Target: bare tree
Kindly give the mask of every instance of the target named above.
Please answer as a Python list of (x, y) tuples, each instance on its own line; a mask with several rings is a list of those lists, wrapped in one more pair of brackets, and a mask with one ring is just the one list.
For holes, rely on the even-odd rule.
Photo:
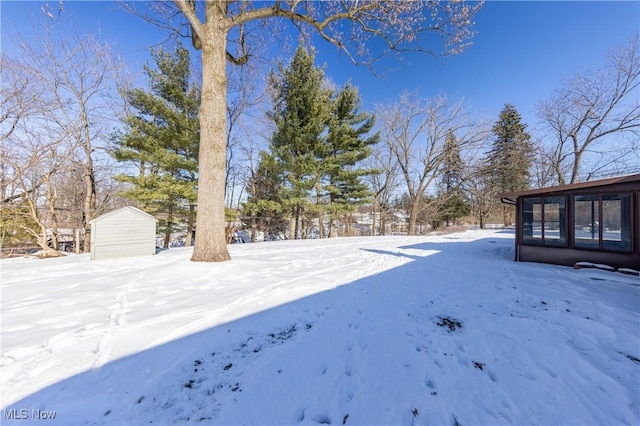
[(55, 125), (45, 114), (53, 105), (44, 86), (43, 81), (38, 69), (29, 64), (22, 63), (2, 55), (2, 104), (0, 154), (2, 174), (0, 181), (2, 196), (0, 205), (3, 219), (1, 225), (3, 238), (9, 234), (22, 234), (30, 235), (42, 249), (43, 257), (57, 256), (57, 213), (56, 209), (57, 193), (54, 183), (56, 174), (62, 169), (63, 157), (59, 155), (66, 135), (59, 132)]
[[(7, 155), (9, 155), (8, 147), (11, 141), (9, 140), (24, 121), (43, 105), (44, 96), (44, 85), (36, 78), (32, 77), (37, 71), (1, 53), (0, 62), (0, 133), (1, 153), (0, 170), (0, 200), (4, 203), (15, 200), (21, 197), (22, 191), (16, 189), (15, 180), (17, 176), (15, 172), (9, 165)], [(28, 188), (27, 192), (36, 191), (40, 181), (34, 188)]]
[[(2, 142), (21, 147), (20, 155), (13, 164), (13, 177), (20, 180), (21, 190), (12, 195), (13, 200), (26, 200), (36, 194), (47, 200), (47, 219), (42, 223), (47, 225), (54, 237), (51, 241), (54, 248), (58, 223), (84, 228), (86, 253), (90, 250), (90, 221), (97, 215), (96, 152), (100, 145), (104, 147), (115, 115), (112, 95), (117, 95), (112, 72), (118, 68), (113, 67), (109, 47), (90, 36), (83, 38), (57, 32), (63, 22), (37, 21), (29, 41), (19, 34), (7, 40), (16, 45), (20, 54), (19, 58), (3, 59), (3, 102), (13, 106), (11, 114), (2, 116)], [(52, 166), (43, 168), (39, 179), (26, 179), (24, 175), (38, 161), (42, 163), (46, 157)], [(56, 145), (43, 157), (43, 146), (52, 146)], [(41, 208), (36, 197), (33, 207)], [(82, 219), (80, 224), (75, 220), (79, 215)], [(4, 97), (5, 92), (12, 97)], [(35, 185), (28, 189), (27, 184)]]
[[(606, 64), (598, 69), (589, 69), (576, 74), (565, 80), (563, 87), (555, 92), (551, 98), (538, 106), (538, 115), (550, 131), (555, 141), (550, 150), (548, 157), (560, 184), (571, 183), (590, 178), (593, 173), (598, 173), (640, 149), (638, 138), (640, 131), (640, 100), (638, 93), (640, 82), (640, 42), (637, 35), (630, 39), (627, 45), (611, 49), (608, 55)], [(583, 171), (587, 157), (594, 161), (589, 170)], [(613, 149), (611, 142), (616, 141), (618, 137), (618, 145)], [(624, 141), (625, 136), (632, 137)]]
[(486, 169), (486, 165), (483, 161), (479, 161), (468, 166), (465, 178), (462, 184), (463, 189), (471, 210), (471, 214), (476, 218), (481, 229), (485, 228), (487, 218), (496, 204), (496, 199), (497, 195), (495, 191), (492, 187), (491, 175)]
[[(318, 2), (295, 0), (267, 3), (255, 1), (213, 1), (175, 0), (154, 3), (162, 18), (147, 16), (147, 20), (174, 30), (180, 26), (178, 11), (187, 19), (195, 49), (202, 49), (203, 89), (200, 115), (201, 137), (199, 161), (198, 208), (196, 226), (198, 235), (192, 257), (193, 261), (223, 261), (229, 259), (224, 230), (224, 197), (226, 161), (226, 142), (227, 62), (238, 65), (246, 64), (252, 56), (261, 56), (253, 52), (255, 37), (264, 37), (277, 21), (270, 18), (284, 18), (300, 29), (315, 33), (344, 52), (353, 62), (370, 64), (387, 53), (413, 51), (435, 54), (428, 34), (439, 36), (444, 46), (445, 53), (459, 53), (466, 47), (471, 36), (472, 19), (483, 3), (469, 5), (461, 2), (373, 1), (334, 1)], [(381, 40), (384, 49), (371, 51), (367, 41), (374, 38)], [(195, 7), (204, 3), (204, 10)]]
[(400, 184), (398, 170), (398, 164), (395, 159), (392, 147), (388, 144), (380, 144), (378, 147), (366, 161), (368, 168), (377, 172), (365, 177), (373, 192), (372, 211), (372, 228), (371, 235), (376, 235), (376, 217), (378, 217), (378, 223), (379, 235), (385, 235), (386, 219), (391, 210), (394, 195)]
[(23, 64), (9, 57), (3, 52), (0, 57), (0, 90), (1, 94), (0, 99), (0, 143), (13, 134), (17, 127), (19, 122), (34, 111), (41, 103), (41, 99), (45, 88), (29, 77), (36, 71)]
[(426, 192), (440, 175), (445, 153), (443, 149), (446, 137), (449, 132), (455, 134), (461, 150), (468, 148), (478, 140), (476, 130), (468, 114), (464, 109), (461, 102), (453, 103), (443, 96), (425, 101), (412, 94), (403, 93), (398, 101), (390, 105), (379, 106), (377, 112), (382, 128), (382, 138), (389, 146), (397, 163), (405, 184), (408, 198), (409, 223), (408, 234), (415, 235), (418, 216), (426, 206)]
[[(255, 144), (253, 135), (256, 131), (256, 125), (264, 116), (264, 108), (266, 103), (270, 101), (267, 91), (269, 87), (267, 80), (268, 74), (263, 72), (263, 66), (275, 66), (275, 61), (255, 61), (240, 67), (230, 67), (228, 71), (227, 92), (227, 165), (225, 190), (227, 207), (237, 209), (240, 204), (246, 176), (250, 173), (246, 156), (242, 155)], [(265, 45), (261, 48), (257, 46), (258, 50), (267, 49), (266, 40), (261, 41)]]
[[(33, 125), (35, 121), (25, 121), (19, 120), (13, 137), (8, 139), (11, 143), (2, 145), (2, 158), (5, 170), (9, 172), (12, 180), (12, 187), (15, 196), (7, 197), (2, 201), (1, 209), (11, 209), (14, 215), (20, 216), (11, 222), (33, 236), (42, 251), (42, 257), (51, 257), (59, 255), (57, 248), (58, 211), (57, 206), (58, 196), (55, 184), (55, 176), (63, 169), (65, 157), (58, 154), (65, 136), (61, 133), (55, 133), (54, 129), (48, 128), (46, 122), (38, 122), (41, 127), (34, 131), (26, 125)], [(20, 134), (20, 139), (14, 136)]]
[(55, 106), (48, 111), (50, 119), (68, 134), (69, 151), (82, 171), (82, 189), (84, 194), (81, 206), (82, 220), (84, 231), (84, 252), (90, 252), (90, 222), (97, 214), (95, 170), (94, 158), (98, 142), (106, 139), (111, 128), (109, 117), (113, 117), (113, 102), (108, 98), (116, 93), (112, 71), (117, 70), (113, 63), (109, 46), (96, 40), (91, 36), (83, 38), (75, 37), (61, 37), (53, 32), (53, 27), (43, 25), (41, 38), (38, 43), (26, 43), (23, 38), (21, 45), (22, 60), (40, 72), (40, 77), (48, 91)]
[(535, 153), (532, 157), (531, 172), (531, 186), (537, 188), (541, 188), (556, 185), (559, 183), (555, 168), (552, 163), (553, 154), (549, 147), (545, 146), (542, 140), (537, 139), (533, 144), (535, 148)]

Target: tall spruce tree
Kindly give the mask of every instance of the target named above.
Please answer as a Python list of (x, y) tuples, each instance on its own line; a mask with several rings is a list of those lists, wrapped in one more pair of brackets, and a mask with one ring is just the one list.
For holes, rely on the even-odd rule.
[(329, 92), (323, 88), (324, 72), (314, 66), (314, 56), (299, 46), (288, 68), (280, 66), (278, 75), (272, 75), (273, 97), (274, 108), (269, 115), (275, 123), (276, 129), (270, 143), (270, 151), (283, 170), (283, 187), (282, 198), (289, 206), (294, 222), (292, 239), (301, 238), (302, 216), (308, 204), (308, 195), (317, 181), (320, 165), (317, 154), (322, 143), (328, 115)]
[(462, 189), (464, 168), (465, 164), (461, 157), (460, 146), (453, 132), (449, 130), (446, 136), (443, 148), (443, 156), (441, 170), (442, 176), (438, 193), (438, 208), (440, 220), (447, 225), (459, 218), (469, 214), (470, 210), (469, 206), (465, 200), (464, 193)]
[[(526, 130), (526, 124), (522, 123), (520, 114), (512, 104), (506, 104), (492, 130), (495, 137), (492, 148), (488, 154), (487, 162), (493, 190), (497, 193), (528, 189), (530, 184), (530, 170), (533, 159), (533, 147), (530, 136)], [(502, 208), (504, 225), (511, 225), (511, 216), (509, 207), (503, 204)]]
[(175, 231), (178, 222), (186, 222), (187, 238), (189, 243), (195, 214), (196, 189), (199, 137), (198, 111), (200, 102), (200, 90), (192, 82), (190, 70), (190, 59), (188, 50), (178, 44), (174, 52), (168, 52), (162, 49), (153, 50), (152, 54), (157, 70), (148, 65), (144, 67), (151, 90), (135, 89), (124, 90), (124, 97), (134, 111), (123, 119), (125, 131), (115, 136), (115, 146), (111, 154), (119, 161), (136, 164), (137, 174), (120, 174), (117, 179), (130, 184), (130, 188), (123, 192), (123, 196), (135, 201), (159, 220), (159, 230), (164, 236), (163, 247), (168, 247), (171, 233)]
[(374, 116), (368, 112), (360, 111), (361, 101), (356, 88), (349, 84), (337, 93), (331, 102), (327, 136), (320, 158), (326, 183), (325, 188), (328, 193), (329, 231), (329, 237), (333, 236), (335, 220), (342, 214), (353, 211), (357, 206), (362, 204), (373, 195), (367, 184), (362, 181), (363, 177), (375, 171), (356, 166), (362, 161), (370, 156), (372, 152), (371, 146), (379, 141), (380, 137), (379, 133), (367, 136), (371, 132), (375, 122)]

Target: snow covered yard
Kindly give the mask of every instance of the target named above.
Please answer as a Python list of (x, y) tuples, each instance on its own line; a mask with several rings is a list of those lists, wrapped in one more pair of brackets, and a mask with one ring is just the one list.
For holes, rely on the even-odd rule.
[(2, 319), (2, 424), (274, 424), (494, 425), (501, 424), (640, 424), (640, 278), (609, 272), (513, 262), (513, 234), (499, 231), (470, 231), (465, 233), (430, 237), (387, 237), (273, 242), (230, 246), (233, 260), (222, 264), (190, 264), (190, 248), (171, 249), (155, 256), (90, 262), (88, 255), (46, 260), (16, 259), (1, 262)]

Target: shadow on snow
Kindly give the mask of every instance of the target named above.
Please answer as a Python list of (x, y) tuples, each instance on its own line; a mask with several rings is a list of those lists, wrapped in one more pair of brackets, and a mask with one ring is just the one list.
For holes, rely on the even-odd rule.
[[(442, 332), (437, 323), (443, 316), (465, 318), (465, 304), (445, 306), (451, 282), (468, 280), (470, 274), (483, 284), (483, 269), (493, 269), (513, 259), (513, 239), (489, 238), (465, 242), (452, 235), (449, 242), (425, 242), (399, 247), (390, 251), (363, 249), (381, 256), (397, 256), (412, 259), (408, 263), (349, 283), (232, 321), (107, 363), (99, 368), (81, 373), (48, 386), (2, 409), (3, 420), (7, 423), (6, 410), (34, 409), (56, 412), (56, 420), (65, 424), (90, 422), (139, 424), (161, 419), (169, 423), (185, 421), (215, 421), (220, 410), (240, 396), (244, 389), (243, 376), (258, 369), (270, 370), (258, 376), (276, 383), (290, 360), (298, 347), (292, 342), (304, 342), (305, 349), (322, 351), (346, 351), (352, 348), (335, 347), (332, 338), (350, 333), (356, 343), (377, 327), (381, 342), (394, 342), (402, 332), (392, 326), (414, 315), (420, 328)], [(491, 294), (502, 288), (497, 285), (473, 296), (488, 300), (473, 300), (474, 304), (490, 303)], [(378, 347), (373, 343), (368, 350), (404, 351), (402, 344), (395, 344)], [(302, 420), (299, 415), (292, 413), (291, 422)], [(407, 422), (411, 423), (411, 411), (406, 409)], [(363, 348), (371, 342), (359, 341)], [(309, 383), (309, 392), (313, 391), (314, 383)], [(126, 400), (128, 406), (117, 406)], [(15, 424), (30, 424), (22, 420)], [(319, 366), (307, 365), (308, 370)], [(383, 321), (388, 327), (379, 327)], [(463, 271), (471, 267), (472, 273)], [(332, 421), (340, 424), (341, 418)], [(263, 383), (265, 389), (271, 384)]]

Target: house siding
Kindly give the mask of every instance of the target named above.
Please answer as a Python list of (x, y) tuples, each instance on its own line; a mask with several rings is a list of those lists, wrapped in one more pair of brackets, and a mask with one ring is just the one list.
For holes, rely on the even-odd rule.
[[(616, 181), (612, 179), (604, 181), (600, 185), (596, 182), (543, 189), (523, 191), (519, 193), (512, 193), (502, 194), (503, 197), (516, 201), (515, 261), (520, 261), (544, 263), (571, 266), (579, 262), (589, 262), (608, 265), (617, 268), (631, 268), (640, 271), (640, 175), (633, 175)], [(575, 215), (574, 197), (581, 195), (602, 195), (626, 193), (631, 195), (630, 229), (631, 237), (631, 251), (625, 252), (599, 249), (579, 248), (573, 243), (575, 234), (574, 213)], [(566, 213), (567, 217), (566, 242), (563, 247), (554, 247), (549, 245), (533, 244), (524, 241), (523, 228), (523, 204), (525, 199), (532, 197), (549, 197), (561, 196), (566, 198)]]
[(156, 222), (153, 217), (137, 209), (130, 207), (125, 208), (106, 214), (91, 221), (92, 240), (91, 245), (91, 260), (148, 255), (155, 255)]
[(596, 264), (604, 264), (616, 268), (631, 268), (635, 270), (640, 270), (640, 258), (637, 253), (621, 253), (607, 252), (595, 250), (585, 250), (569, 248), (560, 248), (543, 246), (521, 245), (518, 248), (520, 261), (554, 264), (568, 266), (572, 266), (579, 262), (590, 262)]

